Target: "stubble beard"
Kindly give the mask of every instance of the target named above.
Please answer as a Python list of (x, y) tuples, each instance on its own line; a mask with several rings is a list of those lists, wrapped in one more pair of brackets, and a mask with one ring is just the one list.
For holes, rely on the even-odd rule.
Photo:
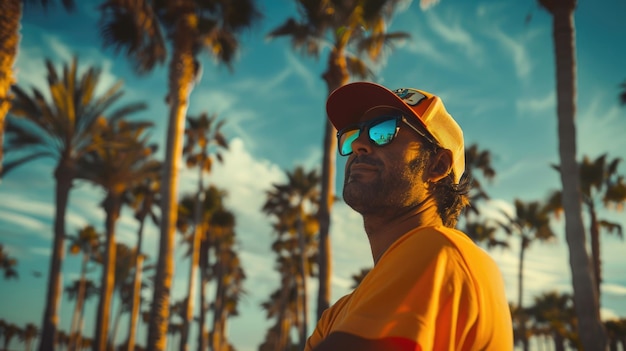
[(413, 196), (413, 189), (420, 183), (422, 183), (421, 176), (425, 158), (421, 156), (413, 160), (407, 165), (402, 164), (390, 169), (381, 170), (376, 178), (367, 182), (362, 182), (356, 176), (351, 179), (348, 168), (344, 180), (343, 197), (345, 202), (354, 210), (364, 216), (371, 215), (384, 216), (388, 214), (390, 215), (402, 211), (419, 203)]

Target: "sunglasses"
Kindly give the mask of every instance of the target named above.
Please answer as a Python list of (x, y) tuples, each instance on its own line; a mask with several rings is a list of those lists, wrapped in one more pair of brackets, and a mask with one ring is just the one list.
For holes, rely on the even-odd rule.
[(373, 119), (354, 124), (344, 128), (337, 132), (339, 154), (343, 156), (347, 156), (353, 153), (352, 143), (358, 138), (363, 130), (367, 130), (369, 141), (375, 145), (379, 146), (383, 146), (391, 143), (396, 136), (400, 128), (400, 123), (404, 122), (408, 126), (421, 136), (433, 144), (437, 145), (433, 138), (425, 132), (418, 129), (407, 121), (405, 117), (401, 115), (385, 115)]

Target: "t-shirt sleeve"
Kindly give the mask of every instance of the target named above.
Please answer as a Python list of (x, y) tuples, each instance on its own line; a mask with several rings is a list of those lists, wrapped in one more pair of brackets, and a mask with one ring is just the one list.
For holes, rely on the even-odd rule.
[(474, 296), (475, 292), (464, 261), (457, 250), (446, 237), (434, 230), (428, 230), (415, 235), (409, 235), (393, 244), (383, 256), (376, 267), (353, 294), (350, 308), (351, 312), (334, 329), (371, 339), (379, 339), (387, 337), (400, 337), (416, 341), (422, 350), (442, 350), (453, 349), (456, 345), (463, 344), (475, 336), (474, 323), (478, 311)]

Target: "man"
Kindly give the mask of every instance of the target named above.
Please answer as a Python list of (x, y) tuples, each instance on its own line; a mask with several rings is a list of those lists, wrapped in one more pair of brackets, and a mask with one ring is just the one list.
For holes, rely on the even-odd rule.
[(454, 229), (460, 212), (468, 203), (467, 197), (468, 183), (462, 176), (465, 169), (463, 134), (459, 126), (448, 113), (439, 97), (414, 89), (400, 89), (393, 91), (374, 83), (356, 82), (337, 89), (327, 99), (327, 112), (330, 120), (337, 129), (339, 154), (347, 157), (343, 194), (345, 202), (363, 216), (364, 225), (370, 244), (374, 267), (355, 290), (339, 300), (323, 314), (315, 330), (308, 340), (305, 350), (496, 350), (513, 350), (512, 324), (501, 273), (492, 259), (463, 233)]

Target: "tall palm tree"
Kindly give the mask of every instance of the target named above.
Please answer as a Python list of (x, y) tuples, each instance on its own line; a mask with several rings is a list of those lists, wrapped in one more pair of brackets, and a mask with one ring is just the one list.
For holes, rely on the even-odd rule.
[(243, 283), (246, 277), (237, 252), (237, 244), (235, 228), (235, 217), (233, 213), (222, 206), (212, 214), (209, 227), (210, 236), (214, 241), (215, 260), (211, 268), (212, 274), (216, 282), (215, 297), (213, 303), (213, 321), (210, 335), (209, 350), (228, 350), (232, 349), (227, 337), (227, 323), (229, 318), (238, 315), (238, 302), (244, 294)]
[[(485, 241), (488, 249), (496, 247), (508, 248), (508, 242), (497, 237), (498, 232), (497, 227), (493, 225), (489, 219), (481, 219), (477, 203), (486, 200), (490, 198), (485, 189), (481, 179), (491, 182), (496, 177), (496, 172), (491, 163), (491, 154), (489, 150), (481, 150), (477, 144), (473, 144), (465, 149), (466, 170), (464, 176), (468, 178), (471, 184), (469, 196), (470, 204), (464, 211), (464, 232), (473, 240), (478, 243)], [(481, 175), (480, 179), (477, 174)]]
[[(46, 8), (56, 2), (53, 0), (3, 0), (2, 5), (2, 11), (0, 11), (0, 177), (2, 177), (2, 171), (4, 155), (3, 148), (4, 129), (6, 116), (11, 107), (11, 101), (12, 97), (10, 93), (11, 86), (15, 83), (15, 78), (13, 75), (13, 65), (17, 56), (20, 36), (19, 31), (23, 8), (24, 3), (30, 3), (39, 5)], [(62, 3), (66, 10), (71, 11), (74, 7), (74, 0), (61, 0)]]
[(116, 233), (115, 226), (120, 214), (125, 194), (132, 189), (135, 185), (140, 184), (147, 178), (157, 177), (161, 163), (151, 158), (157, 146), (148, 144), (149, 135), (145, 134), (152, 124), (148, 122), (131, 122), (122, 118), (127, 115), (121, 115), (104, 125), (98, 137), (113, 146), (103, 148), (87, 153), (79, 160), (77, 177), (91, 182), (102, 187), (105, 191), (105, 198), (101, 204), (105, 212), (105, 238), (100, 300), (96, 322), (95, 343), (95, 350), (106, 350), (112, 295), (114, 287), (116, 254)]
[(607, 331), (609, 342), (609, 351), (618, 351), (618, 347), (621, 343), (621, 349), (626, 351), (626, 318), (619, 318), (621, 319), (608, 320), (604, 322), (605, 327)]
[[(354, 1), (296, 0), (301, 19), (289, 18), (286, 22), (269, 33), (269, 39), (284, 36), (291, 37), (294, 48), (317, 58), (322, 48), (330, 46), (326, 70), (322, 75), (327, 87), (328, 94), (347, 83), (351, 76), (367, 78), (372, 76), (366, 60), (375, 61), (384, 53), (384, 47), (396, 40), (407, 38), (409, 34), (398, 32), (390, 33), (386, 32), (386, 22), (390, 19), (399, 0), (362, 0)], [(317, 318), (329, 306), (330, 300), (331, 257), (329, 237), (330, 227), (330, 214), (335, 197), (335, 180), (336, 131), (330, 122), (324, 117), (325, 123), (322, 147), (323, 151), (321, 178), (322, 182), (319, 215), (320, 228), (319, 239), (319, 289), (317, 305)]]
[(319, 229), (319, 223), (314, 213), (319, 209), (319, 186), (320, 178), (316, 171), (307, 172), (301, 167), (297, 167), (293, 172), (286, 172), (288, 180), (285, 184), (274, 184), (273, 189), (267, 192), (267, 199), (262, 209), (266, 214), (275, 216), (277, 220), (274, 227), (279, 237), (285, 237), (287, 252), (281, 254), (298, 259), (289, 262), (296, 264), (295, 280), (296, 284), (298, 313), (297, 319), (300, 349), (303, 349), (308, 333), (308, 311), (307, 276), (311, 276), (314, 270), (314, 264), (313, 260), (317, 259), (317, 250), (315, 240), (315, 235)]
[(118, 308), (112, 326), (111, 331), (108, 336), (107, 350), (116, 349), (115, 343), (117, 339), (117, 335), (119, 324), (122, 314), (131, 310), (133, 282), (135, 265), (137, 253), (135, 249), (121, 243), (116, 243), (116, 253), (114, 279), (114, 292), (117, 292), (118, 300)]
[(188, 292), (180, 339), (180, 350), (188, 350), (188, 342), (190, 325), (193, 319), (195, 291), (200, 252), (201, 238), (206, 227), (202, 222), (202, 206), (204, 193), (204, 174), (210, 172), (214, 161), (222, 162), (221, 149), (228, 149), (228, 143), (221, 131), (224, 121), (216, 121), (217, 115), (210, 116), (206, 113), (202, 113), (197, 117), (187, 116), (188, 127), (185, 131), (186, 140), (183, 150), (183, 154), (186, 158), (186, 164), (188, 168), (198, 168), (198, 184), (194, 208), (194, 225), (190, 240), (191, 244), (190, 267), (188, 285)]
[(11, 341), (14, 337), (18, 336), (20, 332), (20, 328), (16, 324), (7, 322), (3, 320), (0, 320), (0, 330), (3, 337), (4, 338), (3, 343), (3, 350), (8, 351)]
[(105, 46), (112, 46), (119, 51), (123, 50), (134, 62), (138, 73), (146, 72), (167, 59), (165, 39), (170, 39), (172, 51), (170, 57), (167, 101), (170, 107), (162, 187), (162, 210), (161, 235), (152, 308), (153, 312), (148, 332), (148, 348), (154, 350), (165, 350), (171, 285), (173, 270), (173, 253), (178, 194), (178, 170), (182, 156), (183, 132), (184, 121), (193, 84), (200, 76), (199, 54), (205, 50), (220, 62), (226, 64), (230, 69), (239, 45), (237, 35), (243, 30), (249, 28), (260, 15), (253, 0), (222, 1), (218, 0), (189, 0), (173, 1), (151, 0), (141, 1), (107, 0), (101, 5), (102, 21), (102, 32)]
[[(608, 161), (606, 153), (592, 160), (585, 156), (579, 166), (581, 189), (583, 204), (589, 216), (589, 235), (591, 246), (593, 273), (594, 271), (596, 293), (599, 299), (601, 295), (600, 287), (602, 280), (601, 258), (600, 247), (600, 230), (605, 229), (610, 235), (614, 232), (623, 239), (623, 228), (619, 223), (598, 219), (597, 206), (601, 203), (607, 208), (621, 208), (626, 201), (626, 184), (623, 176), (618, 174), (618, 165), (622, 161), (618, 158)], [(548, 201), (550, 210), (558, 216), (563, 209), (561, 191), (554, 191), (549, 197)], [(558, 166), (553, 167), (559, 171)]]
[[(135, 186), (127, 193), (129, 205), (135, 210), (135, 218), (139, 223), (139, 227), (137, 233), (137, 243), (135, 247), (136, 254), (135, 257), (135, 265), (132, 292), (132, 300), (130, 308), (129, 326), (128, 337), (126, 347), (127, 351), (135, 351), (137, 324), (141, 302), (141, 295), (143, 263), (146, 255), (142, 253), (143, 247), (143, 238), (145, 221), (149, 218), (154, 224), (158, 225), (159, 220), (155, 210), (160, 202), (160, 186), (159, 177), (147, 177), (144, 181)], [(154, 165), (158, 168), (161, 165)], [(156, 171), (161, 172), (157, 169)]]
[(492, 181), (496, 177), (496, 172), (491, 163), (491, 154), (489, 150), (481, 150), (477, 144), (473, 144), (465, 149), (466, 170), (464, 175), (470, 179), (471, 185), (471, 192), (469, 195), (471, 206), (466, 207), (465, 214), (466, 220), (470, 213), (478, 215), (479, 211), (475, 205), (476, 202), (489, 199), (489, 196), (483, 186), (476, 174), (481, 173), (483, 178), (488, 181)]
[[(185, 242), (189, 243), (189, 248), (186, 255), (190, 257), (190, 265), (197, 264), (200, 275), (200, 304), (199, 327), (200, 331), (199, 335), (198, 346), (198, 350), (207, 350), (209, 341), (208, 335), (205, 331), (206, 313), (208, 309), (206, 301), (206, 288), (209, 278), (209, 250), (213, 249), (214, 239), (211, 235), (210, 224), (210, 220), (214, 213), (222, 207), (222, 198), (226, 195), (224, 191), (219, 189), (214, 186), (209, 186), (201, 196), (193, 195), (187, 195), (182, 198), (178, 206), (177, 227), (182, 234), (183, 232)], [(184, 306), (182, 314), (183, 324), (181, 324), (181, 333), (186, 327), (183, 325), (187, 315), (187, 302), (183, 301)], [(197, 200), (201, 198), (200, 211), (198, 212)], [(197, 240), (199, 241), (198, 246), (193, 242)], [(200, 232), (196, 232), (199, 227)]]
[(4, 272), (4, 279), (18, 278), (18, 273), (15, 267), (18, 263), (17, 259), (9, 255), (8, 251), (4, 249), (4, 245), (0, 244), (0, 267)]
[(582, 215), (582, 198), (578, 167), (576, 159), (577, 151), (575, 116), (576, 112), (576, 76), (574, 14), (578, 0), (538, 0), (538, 2), (553, 18), (553, 33), (556, 73), (557, 111), (559, 150), (559, 156), (561, 168), (560, 176), (563, 190), (562, 194), (565, 214), (565, 233), (569, 250), (569, 258), (576, 311), (579, 323), (578, 330), (583, 348), (587, 350), (604, 350), (606, 346), (606, 336), (600, 319), (599, 304), (599, 299), (596, 292), (593, 273), (585, 243), (585, 233)]
[(300, 308), (298, 296), (298, 286), (294, 278), (298, 273), (298, 266), (299, 258), (292, 256), (285, 256), (283, 251), (287, 251), (287, 247), (293, 248), (296, 245), (291, 245), (287, 242), (277, 240), (271, 247), (278, 255), (276, 267), (280, 274), (281, 278), (281, 282), (279, 288), (272, 293), (267, 301), (263, 302), (261, 306), (266, 312), (267, 319), (275, 319), (273, 326), (268, 330), (264, 341), (259, 348), (260, 351), (285, 351), (299, 348), (292, 342), (292, 328), (298, 324), (298, 316)]
[(568, 294), (561, 294), (557, 292), (545, 292), (534, 298), (534, 304), (527, 309), (533, 319), (533, 323), (535, 328), (545, 329), (552, 339), (554, 343), (554, 351), (566, 351), (565, 341), (574, 338), (576, 324), (573, 303), (573, 297)]
[[(44, 157), (49, 157), (57, 161), (54, 172), (55, 182), (55, 204), (54, 235), (50, 259), (47, 289), (39, 350), (51, 350), (54, 346), (55, 335), (58, 325), (58, 310), (61, 282), (61, 266), (64, 258), (65, 218), (70, 191), (77, 173), (77, 161), (85, 154), (103, 147), (105, 142), (100, 138), (93, 137), (106, 124), (107, 118), (117, 118), (142, 108), (143, 104), (129, 104), (112, 108), (113, 104), (119, 101), (123, 94), (121, 81), (110, 87), (101, 94), (96, 94), (101, 70), (91, 66), (79, 76), (78, 71), (78, 61), (76, 57), (68, 64), (64, 64), (62, 72), (58, 73), (50, 59), (46, 61), (49, 98), (36, 88), (32, 88), (31, 94), (17, 84), (11, 88), (15, 96), (7, 119), (5, 147), (7, 160), (4, 170), (5, 174), (16, 167), (30, 161)], [(7, 159), (16, 151), (14, 159)]]
[(534, 241), (546, 241), (553, 240), (556, 236), (550, 226), (550, 221), (547, 210), (538, 202), (525, 203), (517, 199), (515, 201), (515, 216), (511, 216), (505, 213), (503, 214), (507, 217), (508, 223), (502, 223), (502, 227), (509, 235), (516, 234), (520, 236), (520, 249), (518, 263), (518, 298), (517, 307), (521, 315), (518, 316), (520, 329), (519, 333), (524, 351), (528, 351), (528, 342), (526, 325), (527, 319), (523, 306), (523, 282), (524, 260), (526, 251)]
[(25, 344), (25, 351), (30, 351), (31, 349), (32, 341), (37, 337), (38, 333), (39, 332), (37, 327), (33, 323), (29, 323), (25, 325), (25, 326), (21, 331), (20, 335), (19, 336), (20, 340)]
[[(96, 286), (93, 280), (89, 279), (81, 280), (80, 278), (65, 287), (65, 292), (70, 301), (76, 299), (77, 301), (75, 305), (75, 313), (78, 313), (77, 321), (74, 333), (70, 332), (68, 335), (69, 338), (68, 343), (68, 351), (80, 350), (84, 337), (82, 333), (85, 307), (84, 306), (85, 302), (91, 298), (99, 295), (100, 291), (99, 287)], [(74, 319), (72, 322), (72, 327), (74, 327)]]
[(68, 235), (69, 243), (69, 250), (70, 254), (74, 255), (82, 253), (79, 282), (75, 306), (70, 329), (70, 342), (69, 349), (73, 351), (77, 348), (79, 337), (79, 331), (82, 321), (87, 284), (87, 278), (88, 262), (92, 259), (95, 252), (99, 248), (101, 234), (97, 232), (93, 226), (89, 225), (77, 231), (79, 232), (75, 235)]

